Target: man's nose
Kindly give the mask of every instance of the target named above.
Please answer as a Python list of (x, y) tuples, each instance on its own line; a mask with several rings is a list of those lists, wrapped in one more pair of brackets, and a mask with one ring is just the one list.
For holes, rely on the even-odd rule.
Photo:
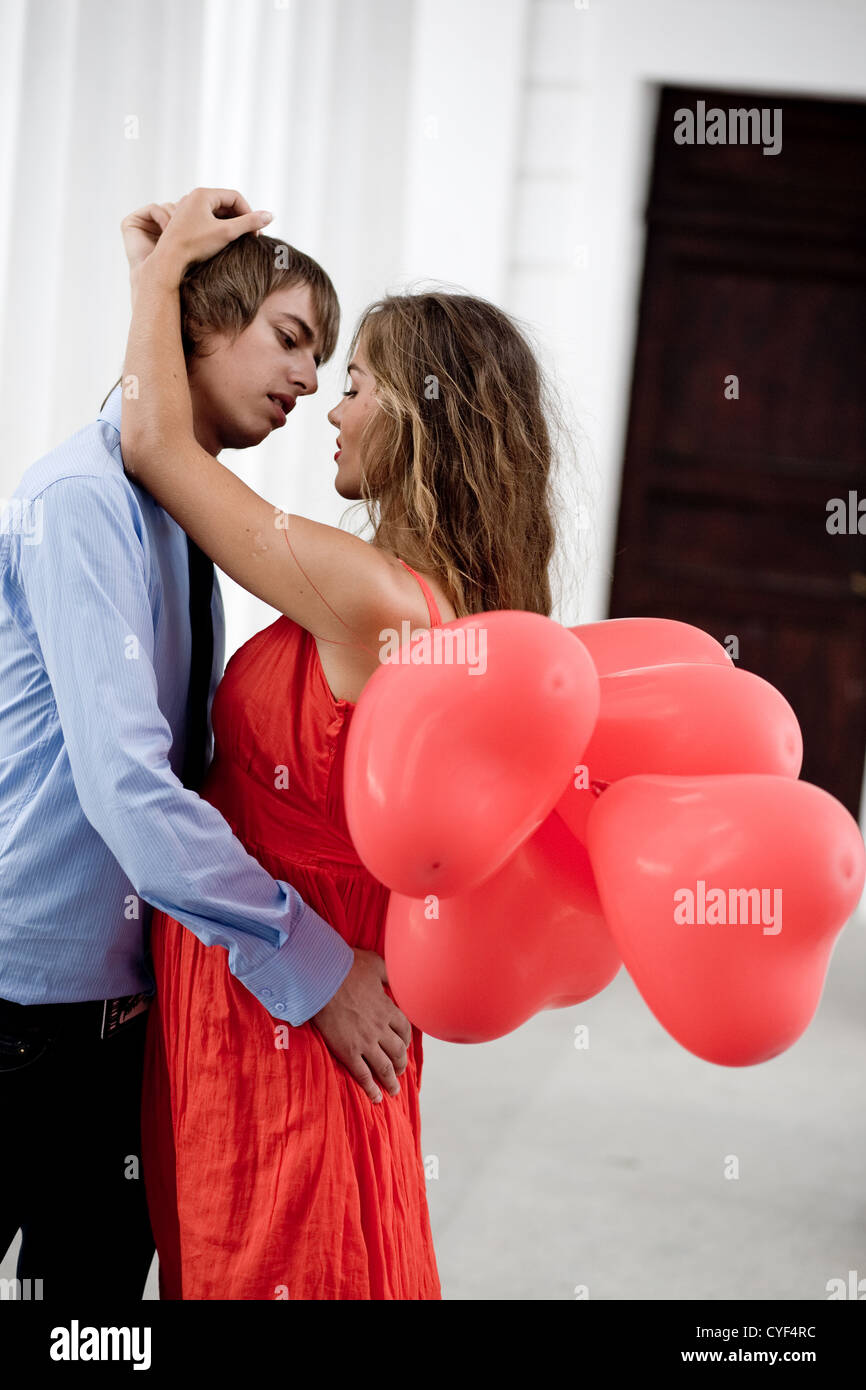
[(314, 394), (318, 388), (318, 377), (316, 363), (311, 353), (309, 359), (303, 361), (293, 374), (294, 382), (300, 389), (301, 394)]

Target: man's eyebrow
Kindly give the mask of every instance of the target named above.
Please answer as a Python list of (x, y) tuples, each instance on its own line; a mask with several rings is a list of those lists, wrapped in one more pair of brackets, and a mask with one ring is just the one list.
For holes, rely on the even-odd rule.
[(315, 336), (309, 325), (305, 321), (295, 314), (285, 311), (278, 311), (277, 318), (290, 320), (298, 326), (305, 344), (312, 344), (315, 340)]

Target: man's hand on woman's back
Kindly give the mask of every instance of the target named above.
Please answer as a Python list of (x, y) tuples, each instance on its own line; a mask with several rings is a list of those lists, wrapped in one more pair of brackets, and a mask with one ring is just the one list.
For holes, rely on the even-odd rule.
[(331, 1051), (347, 1068), (372, 1100), (380, 1101), (382, 1097), (376, 1082), (376, 1076), (391, 1095), (398, 1095), (400, 1090), (398, 1078), (407, 1066), (407, 1049), (412, 1039), (411, 1023), (382, 987), (387, 981), (385, 962), (375, 951), (354, 948), (355, 962), (335, 995), (311, 1020), (322, 1034)]

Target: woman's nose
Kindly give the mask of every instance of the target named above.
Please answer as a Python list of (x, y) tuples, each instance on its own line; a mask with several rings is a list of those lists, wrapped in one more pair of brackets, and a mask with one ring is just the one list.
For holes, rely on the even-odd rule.
[(328, 412), (327, 419), (334, 427), (339, 429), (340, 425), (340, 409), (341, 403), (338, 403)]

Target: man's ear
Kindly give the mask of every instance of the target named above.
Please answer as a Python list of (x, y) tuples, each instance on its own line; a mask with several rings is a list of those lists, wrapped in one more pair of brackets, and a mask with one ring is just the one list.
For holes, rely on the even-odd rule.
[(193, 314), (188, 314), (183, 321), (182, 335), (185, 349), (189, 346), (190, 352), (194, 348), (195, 356), (208, 356), (212, 350), (210, 343), (211, 334), (208, 326)]

